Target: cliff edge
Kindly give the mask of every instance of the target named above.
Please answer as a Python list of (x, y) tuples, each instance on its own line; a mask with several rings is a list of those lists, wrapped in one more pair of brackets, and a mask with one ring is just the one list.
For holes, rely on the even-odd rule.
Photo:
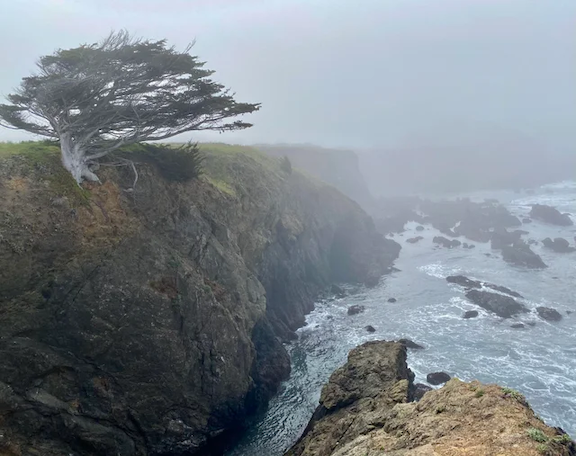
[(335, 371), (322, 391), (320, 403), (302, 437), (286, 454), (286, 456), (530, 456), (576, 456), (576, 446), (562, 430), (547, 426), (538, 418), (520, 393), (494, 385), (483, 385), (478, 382), (466, 383), (453, 379), (440, 389), (427, 392), (419, 402), (412, 402), (413, 376), (406, 364), (406, 349), (399, 343), (377, 341), (364, 344), (350, 351), (347, 364)]
[(188, 183), (173, 179), (158, 162), (137, 161), (138, 182), (131, 167), (106, 166), (99, 171), (103, 184), (79, 187), (60, 165), (57, 147), (40, 143), (0, 144), (0, 445), (0, 455), (195, 455), (226, 439), (227, 432), (241, 426), (247, 416), (263, 406), (289, 372), (289, 359), (282, 345), (303, 322), (318, 293), (334, 282), (376, 283), (397, 255), (397, 247), (378, 235), (370, 218), (354, 203), (334, 189), (309, 180), (297, 172), (283, 173), (277, 160), (264, 156), (253, 149), (213, 144), (203, 146), (205, 175)]

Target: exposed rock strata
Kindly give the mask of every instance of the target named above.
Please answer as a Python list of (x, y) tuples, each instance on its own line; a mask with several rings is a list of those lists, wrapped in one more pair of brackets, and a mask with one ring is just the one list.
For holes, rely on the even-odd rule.
[(242, 424), (246, 416), (265, 404), (289, 371), (289, 359), (279, 339), (287, 339), (302, 324), (318, 293), (334, 282), (375, 283), (397, 254), (399, 245), (383, 239), (361, 207), (331, 187), (307, 179), (299, 173), (283, 174), (276, 160), (240, 151), (220, 150), (206, 155), (206, 176), (188, 183), (167, 182), (153, 165), (138, 164), (139, 180), (133, 192), (124, 191), (133, 185), (134, 177), (130, 168), (105, 168), (99, 173), (105, 184), (78, 188), (60, 166), (57, 153), (40, 157), (12, 156), (0, 160), (0, 420), (2, 424), (1, 453), (50, 456), (66, 454), (91, 455), (193, 455), (215, 441), (222, 441), (226, 432)]

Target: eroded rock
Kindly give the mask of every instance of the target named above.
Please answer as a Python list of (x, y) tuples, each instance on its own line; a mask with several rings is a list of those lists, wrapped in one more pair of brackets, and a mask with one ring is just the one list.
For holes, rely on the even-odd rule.
[(576, 251), (576, 248), (570, 246), (569, 242), (565, 238), (558, 237), (553, 240), (550, 238), (546, 238), (541, 242), (545, 247), (552, 250), (557, 253), (570, 253)]
[(556, 208), (547, 205), (533, 204), (531, 210), (530, 215), (533, 219), (537, 219), (545, 222), (551, 224), (559, 226), (571, 226), (574, 224), (572, 220), (569, 215), (560, 213)]
[(427, 374), (427, 382), (432, 385), (439, 385), (447, 382), (451, 379), (450, 375), (444, 372), (436, 372), (432, 373)]
[(503, 318), (510, 318), (519, 314), (528, 312), (528, 310), (523, 304), (519, 303), (511, 297), (496, 293), (478, 290), (474, 289), (467, 292), (466, 297), (475, 304)]
[(547, 268), (547, 266), (539, 255), (532, 251), (528, 244), (521, 241), (519, 241), (510, 246), (504, 246), (502, 249), (502, 257), (507, 263), (523, 267), (534, 269), (540, 269)]
[(347, 313), (349, 315), (356, 315), (365, 311), (365, 306), (361, 305), (353, 305), (348, 308)]
[(543, 319), (547, 321), (552, 321), (556, 322), (562, 320), (562, 315), (555, 309), (547, 307), (541, 306), (536, 308), (538, 315)]

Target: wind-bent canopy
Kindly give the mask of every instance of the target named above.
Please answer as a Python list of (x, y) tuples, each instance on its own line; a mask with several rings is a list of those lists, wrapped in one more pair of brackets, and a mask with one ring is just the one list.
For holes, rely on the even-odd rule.
[(204, 62), (189, 54), (192, 44), (181, 53), (166, 45), (166, 41), (145, 41), (131, 38), (125, 31), (112, 34), (103, 42), (60, 51), (39, 59), (37, 74), (24, 78), (18, 92), (8, 96), (9, 105), (0, 105), (0, 126), (24, 130), (61, 141), (64, 165), (67, 166), (65, 146), (77, 154), (84, 166), (122, 145), (140, 141), (161, 140), (192, 130), (211, 130), (226, 131), (246, 128), (252, 125), (232, 118), (259, 110), (260, 104), (238, 103), (227, 89), (209, 78), (214, 72), (204, 68)]

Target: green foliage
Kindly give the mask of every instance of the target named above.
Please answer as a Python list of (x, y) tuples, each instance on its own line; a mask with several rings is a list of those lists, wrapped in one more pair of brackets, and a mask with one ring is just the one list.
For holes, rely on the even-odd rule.
[(572, 439), (569, 434), (561, 434), (563, 435), (559, 436), (553, 438), (554, 442), (558, 443), (562, 443), (562, 444), (566, 443), (567, 444), (572, 443)]
[(287, 156), (285, 156), (281, 159), (280, 164), (280, 166), (281, 170), (287, 174), (292, 174), (292, 166), (291, 162)]
[(539, 444), (537, 447), (537, 449), (540, 453), (545, 455), (548, 454), (549, 448), (547, 444)]
[(478, 389), (475, 394), (476, 399), (477, 398), (480, 398), (484, 396), (485, 392), (483, 389)]
[(186, 182), (199, 177), (203, 172), (202, 164), (205, 158), (196, 144), (188, 143), (182, 144), (176, 147), (164, 144), (159, 144), (139, 143), (121, 149), (111, 157), (112, 160), (120, 158), (123, 159), (128, 159), (136, 163), (141, 162), (145, 162), (150, 163), (157, 167), (163, 177), (169, 181), (180, 182)]
[(199, 177), (203, 171), (202, 165), (204, 158), (196, 144), (188, 143), (175, 148), (165, 145), (142, 144), (144, 150), (153, 160), (163, 176), (167, 180), (179, 182), (185, 182)]
[(549, 438), (539, 429), (535, 428), (531, 428), (527, 430), (527, 432), (528, 436), (533, 440), (540, 443), (544, 443), (548, 442)]
[(504, 387), (501, 389), (505, 396), (519, 401), (524, 401), (524, 397), (522, 394), (515, 390), (510, 388)]

